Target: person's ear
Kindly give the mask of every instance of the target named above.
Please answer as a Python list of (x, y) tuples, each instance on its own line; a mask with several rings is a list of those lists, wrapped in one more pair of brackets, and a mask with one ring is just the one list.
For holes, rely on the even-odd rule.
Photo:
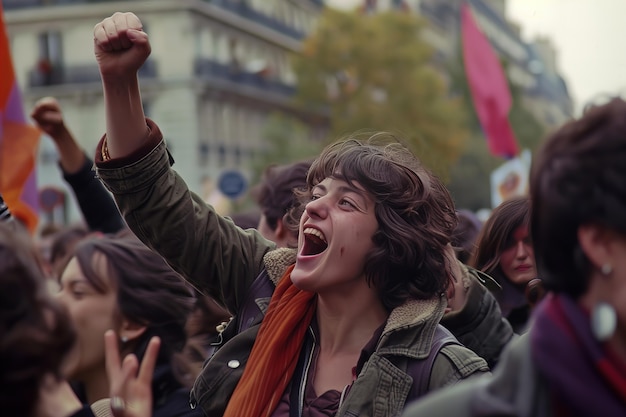
[(132, 341), (138, 339), (147, 329), (146, 325), (141, 325), (126, 319), (123, 319), (118, 333), (121, 341), (125, 342)]
[(613, 263), (611, 247), (612, 236), (608, 230), (597, 225), (591, 224), (579, 226), (577, 233), (579, 244), (583, 252), (594, 267), (598, 270), (602, 270), (604, 265), (612, 265)]

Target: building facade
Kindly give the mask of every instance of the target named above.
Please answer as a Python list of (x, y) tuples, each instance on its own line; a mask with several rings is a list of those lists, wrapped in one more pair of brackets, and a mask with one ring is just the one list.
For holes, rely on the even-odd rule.
[[(27, 112), (41, 97), (54, 96), (59, 100), (69, 127), (90, 156), (105, 128), (101, 81), (93, 53), (93, 26), (116, 11), (131, 11), (138, 15), (151, 39), (153, 53), (140, 71), (142, 97), (147, 116), (157, 120), (176, 161), (175, 168), (193, 190), (207, 198), (222, 172), (236, 170), (248, 178), (250, 162), (266, 147), (261, 133), (270, 115), (279, 112), (298, 119), (310, 127), (311, 137), (322, 137), (326, 129), (323, 116), (306, 112), (294, 103), (295, 79), (289, 63), (290, 54), (298, 53), (303, 38), (312, 30), (324, 4), (318, 0), (140, 0), (116, 1), (94, 0), (2, 0), (16, 74)], [(43, 137), (40, 149), (38, 180), (40, 188), (53, 187), (64, 189), (70, 202), (73, 197), (63, 182), (57, 163), (56, 149), (50, 139)], [(69, 203), (65, 221), (73, 222), (81, 219), (75, 204)]]

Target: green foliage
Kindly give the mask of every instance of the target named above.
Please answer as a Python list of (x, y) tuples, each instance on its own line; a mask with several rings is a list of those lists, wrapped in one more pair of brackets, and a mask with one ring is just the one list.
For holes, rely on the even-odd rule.
[[(258, 184), (265, 169), (271, 165), (280, 165), (308, 159), (313, 159), (320, 154), (323, 144), (310, 140), (310, 132), (306, 125), (298, 120), (283, 113), (276, 112), (271, 114), (263, 128), (262, 133), (264, 149), (256, 155), (250, 166), (251, 174), (250, 186)], [(250, 192), (233, 202), (232, 212), (237, 213), (256, 208), (257, 204)]]
[(453, 196), (456, 208), (463, 208), (476, 211), (482, 208), (491, 208), (490, 173), (503, 162), (503, 160), (492, 156), (486, 149), (486, 142), (483, 136), (476, 135), (472, 135), (468, 141), (466, 146), (460, 158), (451, 171), (450, 180), (447, 186)]
[(314, 158), (321, 152), (323, 144), (310, 140), (310, 134), (308, 129), (303, 123), (296, 119), (285, 115), (281, 113), (273, 113), (268, 119), (263, 129), (262, 135), (265, 148), (261, 154), (256, 157), (252, 165), (253, 179), (253, 183), (258, 181), (266, 167), (270, 165), (282, 164), (286, 164), (301, 160)]
[(310, 108), (330, 108), (330, 137), (334, 139), (359, 131), (388, 131), (398, 135), (417, 153), (425, 164), (441, 175), (446, 176), (452, 163), (457, 159), (467, 134), (465, 114), (460, 100), (449, 97), (444, 80), (431, 65), (433, 50), (419, 37), (424, 24), (414, 15), (392, 12), (368, 15), (339, 11), (328, 8), (323, 14), (316, 29), (304, 43), (302, 54), (294, 58), (294, 68), (298, 81), (298, 97), (302, 104)]
[(521, 149), (529, 149), (534, 152), (539, 146), (547, 133), (545, 128), (527, 108), (524, 104), (522, 99), (522, 95), (519, 88), (509, 82), (512, 98), (512, 106), (509, 115), (509, 120), (517, 138), (518, 144)]

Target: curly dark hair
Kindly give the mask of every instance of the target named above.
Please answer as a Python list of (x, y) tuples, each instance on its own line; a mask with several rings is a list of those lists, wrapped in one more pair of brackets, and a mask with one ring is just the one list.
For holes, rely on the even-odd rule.
[(606, 104), (590, 108), (580, 118), (567, 123), (549, 137), (535, 159), (531, 171), (530, 183), (531, 201), (531, 232), (534, 241), (536, 263), (546, 289), (566, 293), (574, 297), (582, 295), (587, 289), (592, 266), (579, 245), (577, 234), (580, 225), (593, 224), (607, 228), (626, 236), (626, 129), (626, 100), (615, 98)]
[(449, 266), (444, 253), (456, 223), (454, 204), (448, 191), (441, 181), (421, 164), (415, 155), (392, 134), (380, 132), (361, 139), (355, 136), (328, 146), (312, 164), (307, 179), (308, 191), (299, 193), (302, 205), (294, 209), (301, 213), (304, 205), (311, 199), (311, 190), (326, 178), (330, 177), (346, 181), (353, 186), (356, 182), (369, 193), (375, 203), (375, 213), (379, 228), (373, 237), (374, 247), (368, 257), (364, 268), (369, 284), (377, 288), (382, 303), (389, 311), (410, 299), (428, 299), (442, 294), (447, 286)]
[[(195, 304), (195, 296), (192, 289), (165, 261), (161, 256), (151, 250), (135, 237), (128, 234), (118, 234), (115, 238), (109, 235), (88, 237), (84, 239), (75, 247), (73, 255), (77, 260), (84, 275), (97, 292), (105, 293), (109, 281), (117, 292), (117, 305), (120, 315), (130, 321), (148, 328), (135, 343), (133, 352), (141, 360), (151, 336), (160, 336), (161, 342), (157, 363), (172, 363), (174, 370), (182, 370), (176, 375), (180, 382), (189, 385), (194, 381), (188, 381), (189, 364), (183, 363), (184, 359), (179, 354), (187, 344), (186, 321)], [(97, 253), (105, 256), (107, 268), (103, 271), (97, 261)]]
[(24, 416), (32, 416), (36, 405), (41, 381), (44, 376), (51, 375), (61, 380), (61, 364), (74, 343), (75, 335), (65, 310), (51, 298), (44, 274), (40, 267), (32, 243), (25, 235), (4, 223), (0, 223), (0, 409), (5, 415)]

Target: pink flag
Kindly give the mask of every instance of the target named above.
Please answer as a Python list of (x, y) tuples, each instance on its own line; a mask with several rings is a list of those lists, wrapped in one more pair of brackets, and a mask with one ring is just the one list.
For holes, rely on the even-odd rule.
[(0, 152), (0, 192), (14, 217), (23, 222), (32, 233), (36, 228), (38, 220), (38, 206), (35, 167), (37, 150), (40, 133), (38, 129), (26, 123), (20, 93), (14, 73), (1, 2), (0, 5)]
[(474, 20), (470, 6), (465, 2), (462, 7), (461, 17), (463, 56), (466, 75), (470, 89), (474, 106), (480, 123), (487, 138), (489, 150), (493, 155), (510, 158), (518, 154), (518, 146), (515, 136), (508, 119), (508, 115), (512, 102), (506, 78), (499, 61), (488, 40), (480, 30)]

